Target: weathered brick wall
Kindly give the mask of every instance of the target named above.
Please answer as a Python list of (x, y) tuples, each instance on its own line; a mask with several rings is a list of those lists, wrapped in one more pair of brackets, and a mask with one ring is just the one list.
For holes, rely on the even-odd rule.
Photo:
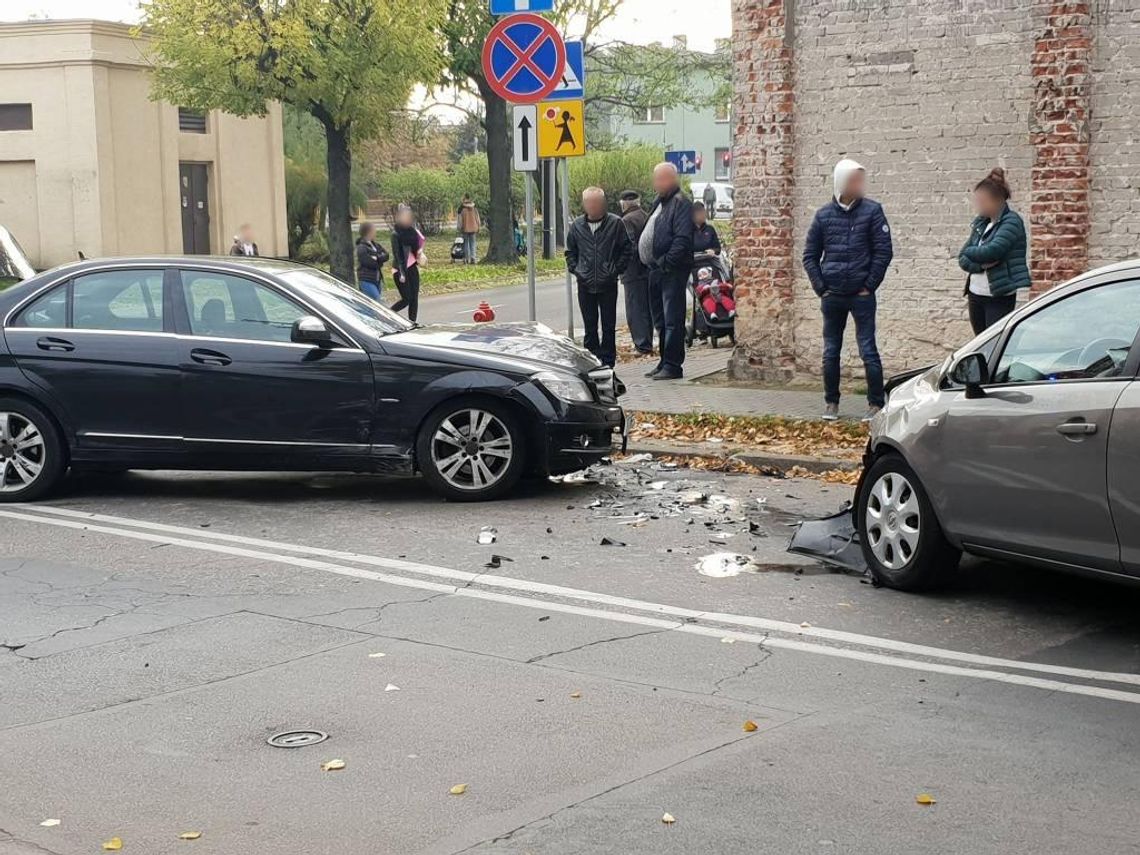
[(1140, 255), (1140, 0), (1097, 0), (1092, 4), (1092, 71), (1090, 136), (1091, 188), (1091, 230), (1089, 236), (1089, 264), (1097, 266)]
[[(737, 270), (747, 293), (741, 304), (741, 351), (732, 364), (737, 374), (772, 378), (771, 363), (786, 364), (789, 329), (794, 369), (818, 377), (821, 354), (820, 312), (799, 260), (812, 213), (830, 198), (832, 165), (841, 157), (853, 157), (868, 167), (871, 195), (883, 203), (892, 224), (896, 257), (879, 297), (879, 342), (888, 372), (933, 361), (969, 337), (963, 281), (955, 259), (972, 219), (969, 191), (994, 165), (1004, 166), (1014, 191), (1014, 203), (1029, 225), (1036, 285), (1049, 287), (1084, 267), (1140, 254), (1140, 0), (735, 0), (737, 142), (737, 226), (745, 236)], [(788, 257), (784, 248), (770, 245), (788, 234), (784, 207), (791, 194), (793, 247), (790, 288), (774, 287)], [(794, 88), (790, 116), (753, 108), (790, 80)], [(775, 62), (755, 40), (778, 29), (784, 38)], [(861, 374), (852, 334), (845, 349), (845, 368)], [(776, 143), (778, 157), (754, 151)]]
[(760, 377), (769, 381), (786, 381), (794, 375), (794, 259), (792, 253), (794, 156), (793, 131), (794, 70), (784, 0), (734, 0), (734, 79), (742, 84), (736, 87), (733, 108), (735, 123), (733, 168), (735, 179), (736, 296), (739, 307), (736, 348), (730, 367), (734, 376)]

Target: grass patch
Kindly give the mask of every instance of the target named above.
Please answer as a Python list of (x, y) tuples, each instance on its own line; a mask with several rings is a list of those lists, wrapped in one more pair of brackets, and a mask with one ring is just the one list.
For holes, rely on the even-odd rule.
[[(527, 273), (525, 258), (514, 264), (484, 264), (468, 265), (450, 261), (450, 252), (455, 234), (442, 234), (428, 238), (425, 247), (429, 263), (421, 270), (421, 293), (426, 296), (477, 290), (487, 287), (499, 287), (526, 283)], [(540, 257), (536, 259), (536, 277), (548, 278), (565, 273), (565, 263), (560, 251), (553, 259), (545, 260)], [(486, 249), (486, 234), (480, 234), (478, 246), (480, 254)]]

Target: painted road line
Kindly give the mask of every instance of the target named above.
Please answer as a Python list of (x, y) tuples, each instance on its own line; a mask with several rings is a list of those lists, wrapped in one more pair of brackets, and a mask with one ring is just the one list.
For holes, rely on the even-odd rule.
[[(444, 584), (371, 571), (308, 558), (125, 528), (9, 511), (0, 511), (0, 517), (38, 524), (184, 547), (189, 549), (231, 555), (316, 570), (345, 576), (479, 600), (599, 619), (718, 639), (726, 636), (724, 629), (609, 610)], [(1003, 683), (1095, 698), (1140, 704), (1140, 693), (1042, 678), (996, 670), (982, 670), (879, 653), (743, 632), (726, 633), (741, 641), (753, 643), (772, 649), (781, 649), (937, 674)]]
[(766, 632), (778, 632), (791, 635), (983, 667), (1022, 671), (1094, 681), (1140, 686), (1140, 674), (1108, 672), (1008, 659), (939, 648), (884, 638), (751, 616), (702, 611), (522, 579), (476, 573), (407, 561), (244, 536), (49, 506), (26, 506), (19, 509), (63, 517), (236, 544), (356, 563), (469, 584), (477, 580), (479, 586), (588, 602), (594, 605), (637, 611), (683, 620), (699, 620)]

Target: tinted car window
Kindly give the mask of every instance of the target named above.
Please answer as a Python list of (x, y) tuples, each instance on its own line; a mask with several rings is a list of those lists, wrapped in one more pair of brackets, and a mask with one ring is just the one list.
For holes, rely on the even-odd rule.
[(298, 268), (281, 274), (281, 278), (294, 287), (303, 290), (307, 296), (339, 319), (343, 320), (366, 332), (381, 336), (413, 329), (414, 324), (379, 304), (367, 298), (359, 291), (346, 285), (339, 280), (321, 271), (308, 268)]
[(255, 341), (290, 342), (293, 324), (299, 319), (312, 313), (268, 287), (244, 278), (211, 272), (182, 271), (181, 278), (191, 330), (194, 335)]
[(103, 271), (78, 277), (73, 281), (73, 328), (80, 329), (119, 331), (159, 332), (163, 331), (163, 272), (159, 270), (132, 270)]
[(1018, 323), (1011, 334), (994, 375), (994, 383), (1014, 383), (1111, 378), (1120, 376), (1140, 327), (1140, 280), (1109, 285), (1081, 292), (1044, 308)]
[(14, 320), (14, 326), (21, 327), (44, 328), (67, 328), (68, 285), (61, 285), (49, 291), (35, 300)]

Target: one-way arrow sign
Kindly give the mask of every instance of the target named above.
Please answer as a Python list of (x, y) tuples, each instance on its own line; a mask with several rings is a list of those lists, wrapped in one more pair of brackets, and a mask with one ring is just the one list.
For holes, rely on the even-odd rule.
[(513, 135), (514, 149), (513, 153), (514, 169), (521, 172), (529, 172), (537, 170), (538, 166), (537, 125), (537, 107), (533, 105), (516, 105), (513, 111)]

